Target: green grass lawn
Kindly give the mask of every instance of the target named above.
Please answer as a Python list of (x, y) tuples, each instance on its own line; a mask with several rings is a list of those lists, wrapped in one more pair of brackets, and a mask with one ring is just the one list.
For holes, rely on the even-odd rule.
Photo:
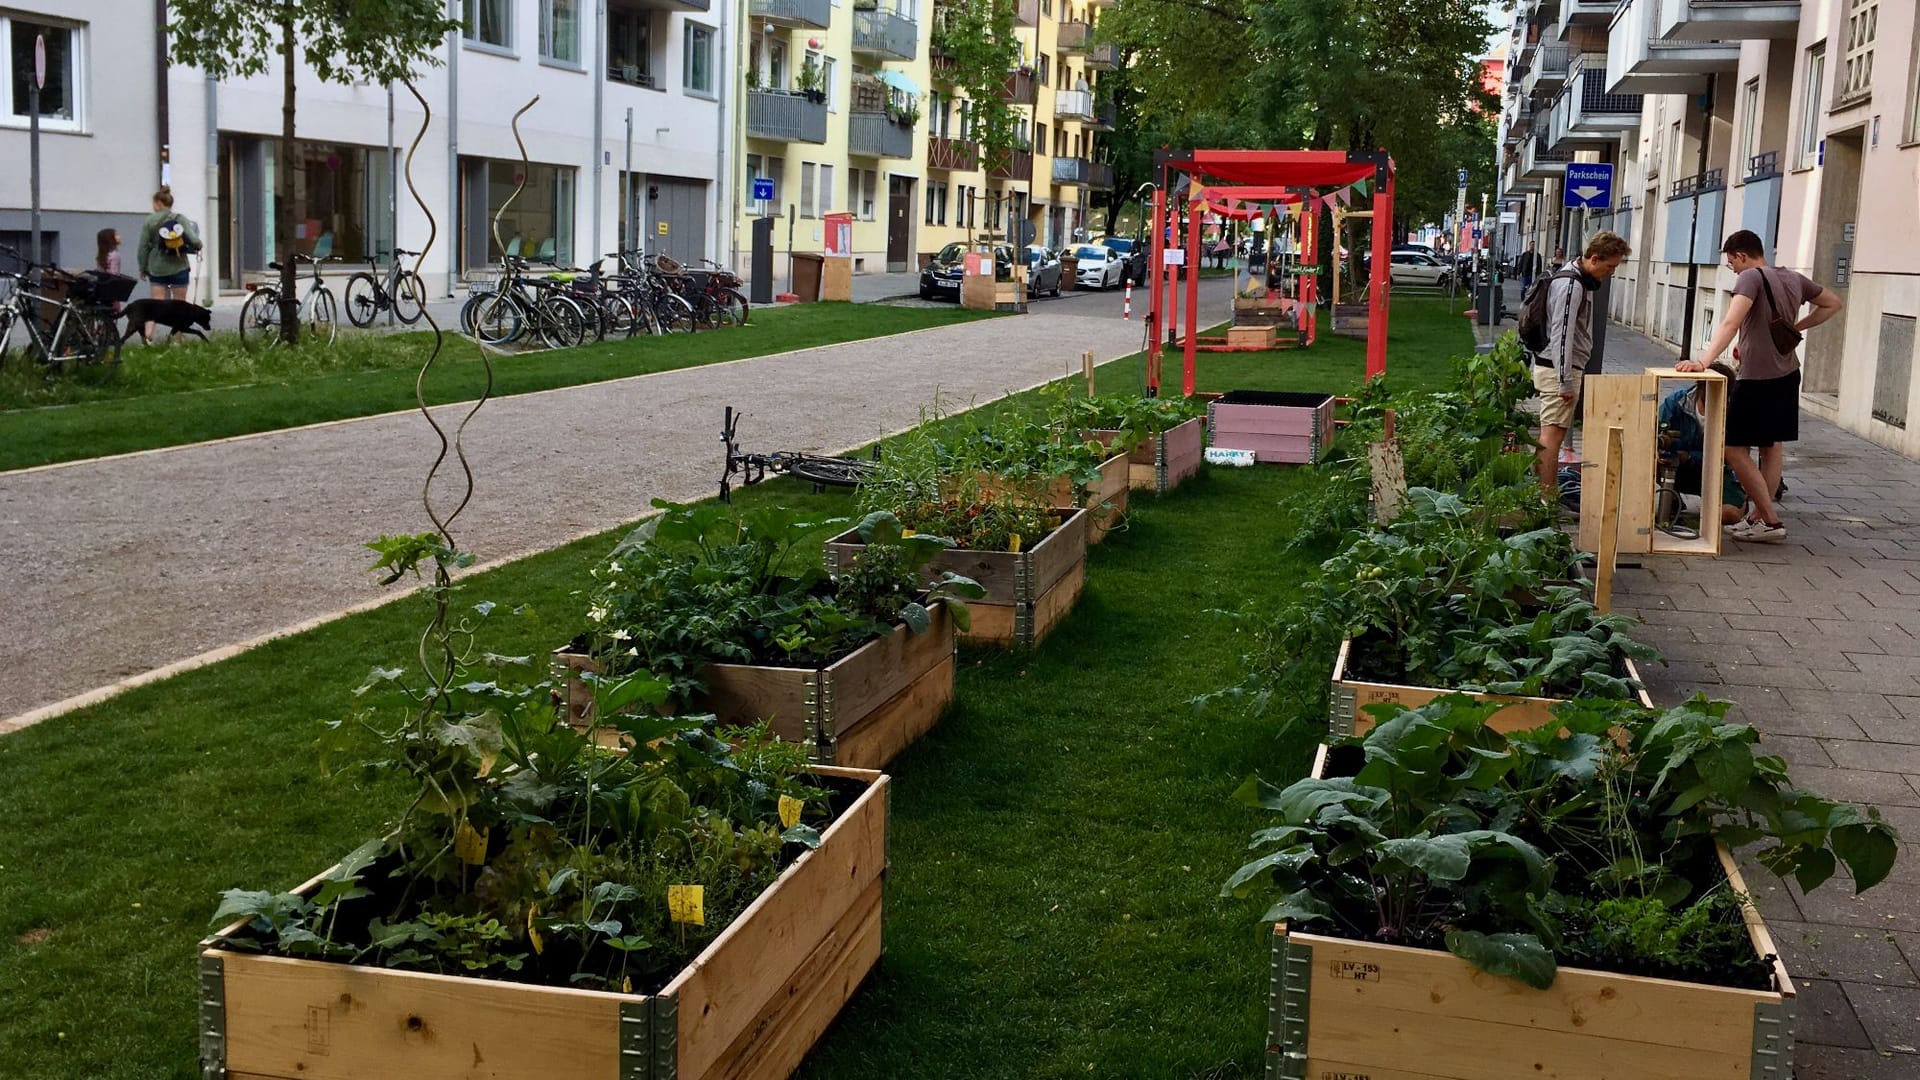
[[(335, 346), (274, 350), (247, 349), (232, 335), (218, 335), (212, 342), (127, 350), (119, 374), (105, 385), (48, 380), (18, 364), (0, 372), (0, 471), (384, 413), (414, 407), (414, 378), (432, 343), (429, 332), (389, 335), (344, 334)], [(496, 361), (494, 393), (502, 395), (531, 392), (912, 331), (993, 315), (952, 308), (930, 309), (876, 305), (820, 304), (761, 310), (745, 328), (660, 338), (642, 337), (553, 352), (537, 352)], [(434, 404), (478, 398), (486, 378), (474, 343), (449, 334), (429, 402)]]
[[(1316, 482), (1310, 469), (1210, 469), (1167, 498), (1139, 497), (1125, 529), (1091, 552), (1086, 592), (1074, 612), (1035, 654), (963, 652), (956, 704), (938, 727), (895, 761), (887, 956), (810, 1059), (802, 1075), (833, 1080), (1113, 1077), (1252, 1079), (1262, 1072), (1268, 953), (1258, 905), (1215, 899), (1260, 817), (1228, 797), (1250, 771), (1281, 779), (1301, 772), (1310, 746), (1274, 737), (1280, 718), (1194, 712), (1187, 699), (1238, 680), (1242, 643), (1218, 610), (1277, 603), (1303, 582), (1314, 557), (1282, 551), (1274, 503)], [(344, 715), (350, 691), (373, 665), (405, 662), (424, 615), (411, 601), (351, 617), (0, 740), (0, 1075), (12, 1080), (135, 1080), (195, 1076), (194, 952), (221, 889), (292, 887), (384, 827), (404, 797), (397, 788), (321, 778), (311, 746), (318, 720)], [(532, 605), (534, 616), (504, 623), (484, 644), (497, 652), (543, 652), (575, 633), (585, 572), (613, 543), (609, 533), (466, 579), (462, 600)], [(1328, 337), (1313, 352), (1203, 357), (1201, 388), (1352, 389), (1362, 373), (1359, 344)], [(1472, 348), (1465, 320), (1428, 318), (1412, 303), (1397, 305), (1392, 369), (1401, 386), (1437, 384), (1447, 357)], [(781, 480), (743, 493), (740, 500), (845, 510), (845, 495), (815, 496)], [(1103, 368), (1102, 388), (1119, 391), (1142, 365), (1137, 356)], [(1031, 395), (988, 408), (1033, 408)]]

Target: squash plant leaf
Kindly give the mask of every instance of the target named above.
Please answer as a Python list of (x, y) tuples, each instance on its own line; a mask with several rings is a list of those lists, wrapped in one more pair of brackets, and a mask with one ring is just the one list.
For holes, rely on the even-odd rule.
[(1557, 965), (1553, 955), (1535, 935), (1510, 933), (1488, 934), (1465, 930), (1451, 930), (1446, 935), (1446, 944), (1449, 951), (1489, 973), (1516, 979), (1535, 989), (1544, 990), (1551, 987), (1557, 974)]

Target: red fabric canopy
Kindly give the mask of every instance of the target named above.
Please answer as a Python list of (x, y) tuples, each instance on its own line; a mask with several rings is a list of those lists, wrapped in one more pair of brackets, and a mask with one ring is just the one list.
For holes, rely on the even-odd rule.
[(1375, 165), (1371, 160), (1349, 161), (1345, 151), (1197, 150), (1191, 154), (1191, 166), (1176, 165), (1205, 181), (1223, 181), (1230, 184), (1273, 185), (1304, 187), (1338, 187), (1374, 177)]

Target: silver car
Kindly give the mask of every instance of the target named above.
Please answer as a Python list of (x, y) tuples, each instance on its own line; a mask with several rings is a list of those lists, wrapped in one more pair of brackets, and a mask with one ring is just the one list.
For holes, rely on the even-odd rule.
[(1062, 266), (1058, 254), (1041, 245), (1031, 245), (1024, 249), (1028, 271), (1028, 296), (1046, 295), (1059, 296), (1061, 291)]

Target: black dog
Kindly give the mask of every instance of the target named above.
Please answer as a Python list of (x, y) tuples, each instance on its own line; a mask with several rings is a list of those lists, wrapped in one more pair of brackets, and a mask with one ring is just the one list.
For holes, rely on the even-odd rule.
[(146, 325), (151, 323), (168, 328), (172, 337), (185, 332), (206, 341), (206, 336), (200, 328), (211, 330), (211, 309), (181, 300), (141, 299), (126, 304), (121, 315), (129, 321), (122, 342), (134, 336), (144, 334)]

